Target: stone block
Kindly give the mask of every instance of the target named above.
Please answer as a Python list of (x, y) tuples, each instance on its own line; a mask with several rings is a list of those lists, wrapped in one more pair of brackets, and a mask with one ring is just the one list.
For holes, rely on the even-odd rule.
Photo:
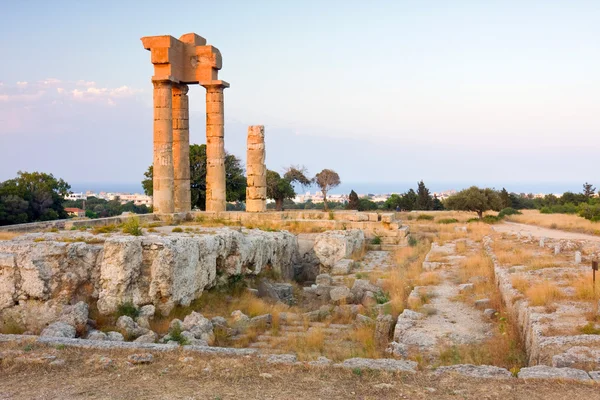
[(265, 187), (256, 187), (248, 186), (246, 189), (246, 195), (247, 199), (266, 199), (267, 193), (267, 188)]
[(393, 213), (384, 213), (382, 214), (381, 215), (381, 222), (386, 223), (392, 223), (395, 218)]

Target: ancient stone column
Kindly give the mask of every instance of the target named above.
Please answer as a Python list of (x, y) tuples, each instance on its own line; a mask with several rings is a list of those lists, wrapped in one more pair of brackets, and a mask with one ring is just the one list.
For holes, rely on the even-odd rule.
[(258, 125), (248, 127), (247, 146), (247, 178), (246, 201), (246, 212), (262, 212), (266, 211), (266, 176), (264, 130), (264, 126)]
[(224, 115), (223, 90), (228, 86), (225, 82), (217, 81), (214, 83), (201, 84), (207, 89), (206, 98), (206, 133), (207, 145), (206, 149), (207, 163), (206, 188), (206, 211), (217, 212), (226, 211), (226, 187), (225, 164), (224, 131)]
[(174, 175), (174, 212), (186, 212), (191, 211), (190, 172), (189, 149), (189, 115), (188, 86), (185, 84), (173, 84), (172, 100), (173, 118), (173, 153)]
[(173, 149), (172, 102), (172, 86), (170, 81), (153, 81), (154, 89), (153, 95), (154, 107), (154, 131), (153, 136), (154, 146), (153, 169), (153, 208), (155, 213), (174, 213), (173, 190), (174, 171), (173, 166)]

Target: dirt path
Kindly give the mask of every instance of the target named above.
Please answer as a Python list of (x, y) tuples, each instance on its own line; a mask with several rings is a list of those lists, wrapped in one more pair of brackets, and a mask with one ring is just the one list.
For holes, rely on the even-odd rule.
[[(393, 339), (403, 347), (409, 354), (417, 350), (419, 354), (426, 354), (431, 360), (435, 360), (439, 355), (440, 351), (454, 345), (481, 342), (490, 336), (491, 325), (483, 320), (482, 311), (457, 299), (459, 294), (461, 281), (457, 274), (460, 262), (465, 258), (456, 254), (456, 242), (440, 246), (434, 243), (423, 264), (424, 268), (423, 274), (436, 273), (440, 282), (426, 286), (415, 286), (408, 300), (408, 304), (411, 309), (420, 313), (403, 315), (399, 318)], [(479, 248), (474, 244), (469, 252), (476, 252)], [(425, 305), (422, 299), (427, 299)], [(439, 261), (430, 261), (434, 259)]]
[(534, 237), (539, 238), (545, 237), (555, 239), (582, 240), (591, 241), (600, 243), (600, 237), (586, 234), (570, 232), (556, 229), (550, 229), (533, 225), (510, 222), (505, 222), (501, 224), (494, 225), (493, 229), (497, 232), (502, 233), (513, 233), (530, 234)]

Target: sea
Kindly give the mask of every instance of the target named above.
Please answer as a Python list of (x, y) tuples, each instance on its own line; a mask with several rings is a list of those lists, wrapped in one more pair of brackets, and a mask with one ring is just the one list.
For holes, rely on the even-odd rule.
[[(503, 188), (510, 192), (518, 193), (549, 194), (559, 194), (569, 191), (578, 193), (582, 191), (583, 182), (490, 182), (430, 182), (424, 181), (430, 192), (441, 192), (464, 189), (474, 185), (481, 187), (490, 187), (499, 190)], [(346, 194), (353, 190), (360, 195), (403, 193), (412, 188), (416, 191), (418, 182), (342, 182), (339, 186), (330, 190), (329, 194)], [(143, 193), (142, 183), (92, 182), (83, 182), (79, 183), (71, 183), (71, 191), (75, 193), (90, 191), (94, 192), (129, 193)], [(315, 193), (319, 189), (314, 185), (308, 188), (296, 187), (296, 193)]]

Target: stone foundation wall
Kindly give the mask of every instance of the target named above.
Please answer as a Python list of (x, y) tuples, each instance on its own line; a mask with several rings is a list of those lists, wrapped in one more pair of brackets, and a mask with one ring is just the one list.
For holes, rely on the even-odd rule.
[(101, 315), (115, 312), (119, 304), (130, 302), (138, 306), (153, 304), (162, 314), (167, 314), (177, 305), (187, 305), (201, 296), (204, 290), (215, 285), (219, 276), (224, 277), (241, 274), (251, 275), (260, 273), (264, 268), (271, 268), (287, 279), (293, 278), (294, 265), (298, 256), (297, 237), (287, 232), (267, 232), (256, 230), (237, 230), (221, 228), (205, 234), (184, 234), (133, 236), (119, 234), (108, 236), (77, 232), (35, 234), (25, 235), (10, 241), (0, 241), (0, 319), (8, 319), (34, 330), (55, 319), (64, 306), (78, 300), (95, 301)]

